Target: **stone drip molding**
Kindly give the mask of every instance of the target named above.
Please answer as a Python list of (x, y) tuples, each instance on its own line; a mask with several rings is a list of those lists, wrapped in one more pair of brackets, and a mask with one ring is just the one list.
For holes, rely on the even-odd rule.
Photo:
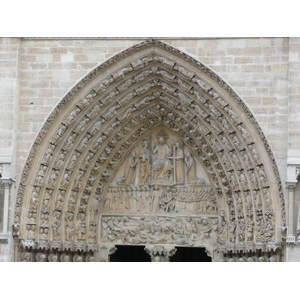
[[(281, 241), (281, 233), (278, 228), (285, 226), (285, 213), (282, 189), (278, 171), (272, 151), (262, 131), (248, 108), (232, 89), (210, 69), (186, 54), (164, 43), (154, 40), (148, 40), (123, 51), (97, 67), (88, 75), (72, 88), (53, 111), (41, 130), (31, 150), (23, 171), (17, 196), (15, 215), (14, 237), (28, 240), (36, 240), (61, 239), (67, 230), (73, 231), (82, 228), (84, 239), (76, 241), (85, 245), (88, 240), (95, 244), (97, 233), (97, 218), (91, 214), (100, 212), (93, 208), (97, 203), (88, 199), (103, 196), (120, 166), (132, 150), (136, 142), (146, 138), (152, 132), (159, 129), (156, 125), (163, 126), (169, 130), (176, 132), (195, 157), (199, 157), (209, 173), (220, 210), (220, 222), (218, 232), (218, 241), (219, 245), (231, 243), (245, 244), (251, 248), (253, 241), (258, 239), (258, 234), (263, 234), (262, 242), (272, 245)], [(258, 193), (262, 202), (252, 203), (251, 197), (256, 199)], [(27, 206), (26, 215), (20, 215), (23, 205)], [(36, 160), (38, 169), (29, 171)], [(73, 197), (74, 205), (63, 200)], [(50, 204), (50, 210), (44, 208), (42, 202)], [(23, 203), (23, 198), (30, 199), (28, 203)], [(257, 231), (258, 226), (263, 233)], [(103, 78), (97, 81), (98, 76)]]

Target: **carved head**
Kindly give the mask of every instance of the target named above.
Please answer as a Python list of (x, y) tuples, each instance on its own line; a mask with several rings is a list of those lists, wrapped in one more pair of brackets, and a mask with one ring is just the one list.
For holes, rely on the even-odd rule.
[(180, 142), (176, 142), (175, 145), (176, 149), (180, 148), (181, 147), (181, 143)]
[(70, 256), (69, 255), (65, 255), (63, 261), (64, 262), (70, 262)]
[(191, 152), (189, 151), (187, 151), (186, 154), (187, 157), (191, 157)]
[(46, 255), (45, 254), (41, 254), (40, 257), (40, 262), (46, 262)]
[(165, 143), (165, 138), (162, 136), (161, 135), (158, 139), (158, 143), (162, 145), (163, 144)]

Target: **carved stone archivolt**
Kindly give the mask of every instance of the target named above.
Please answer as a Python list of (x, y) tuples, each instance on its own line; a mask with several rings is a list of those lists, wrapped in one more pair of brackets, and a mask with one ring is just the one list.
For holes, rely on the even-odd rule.
[[(72, 249), (72, 261), (83, 261), (90, 251), (98, 252), (98, 244), (108, 240), (115, 243), (149, 243), (159, 235), (152, 234), (155, 221), (160, 224), (157, 230), (170, 232), (162, 235), (170, 244), (180, 244), (180, 236), (177, 221), (187, 228), (181, 235), (188, 245), (204, 245), (205, 230), (200, 228), (205, 223), (212, 228), (209, 235), (209, 244), (219, 249), (230, 246), (233, 252), (241, 246), (254, 250), (257, 243), (276, 248), (282, 241), (281, 228), (285, 226), (285, 212), (283, 196), (278, 170), (270, 147), (263, 133), (249, 109), (232, 89), (207, 67), (189, 56), (159, 41), (149, 40), (125, 50), (97, 67), (68, 93), (54, 110), (42, 128), (31, 150), (24, 168), (18, 191), (15, 211), (14, 236), (21, 242), (30, 244), (32, 250), (46, 249), (59, 248), (58, 261), (66, 249)], [(78, 251), (83, 251), (84, 255), (75, 256)]]

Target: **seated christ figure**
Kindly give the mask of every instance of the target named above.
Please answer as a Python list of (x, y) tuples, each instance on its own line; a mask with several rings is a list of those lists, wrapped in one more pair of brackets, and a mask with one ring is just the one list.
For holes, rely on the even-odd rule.
[(157, 146), (153, 148), (153, 154), (157, 155), (157, 156), (153, 162), (153, 166), (154, 178), (169, 178), (172, 172), (172, 166), (170, 160), (167, 158), (170, 157), (170, 150), (169, 146), (165, 143), (165, 138), (161, 135), (158, 140), (158, 144)]

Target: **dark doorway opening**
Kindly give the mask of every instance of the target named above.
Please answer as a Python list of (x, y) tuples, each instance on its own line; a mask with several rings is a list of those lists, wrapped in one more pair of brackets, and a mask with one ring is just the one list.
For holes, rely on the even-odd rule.
[(205, 251), (205, 248), (187, 247), (176, 247), (177, 250), (175, 254), (171, 257), (170, 258), (170, 262), (210, 262), (212, 261), (211, 257), (208, 256)]
[(144, 250), (145, 246), (132, 246), (116, 245), (117, 249), (115, 253), (110, 256), (110, 261), (113, 262), (151, 262), (151, 260), (150, 255)]

